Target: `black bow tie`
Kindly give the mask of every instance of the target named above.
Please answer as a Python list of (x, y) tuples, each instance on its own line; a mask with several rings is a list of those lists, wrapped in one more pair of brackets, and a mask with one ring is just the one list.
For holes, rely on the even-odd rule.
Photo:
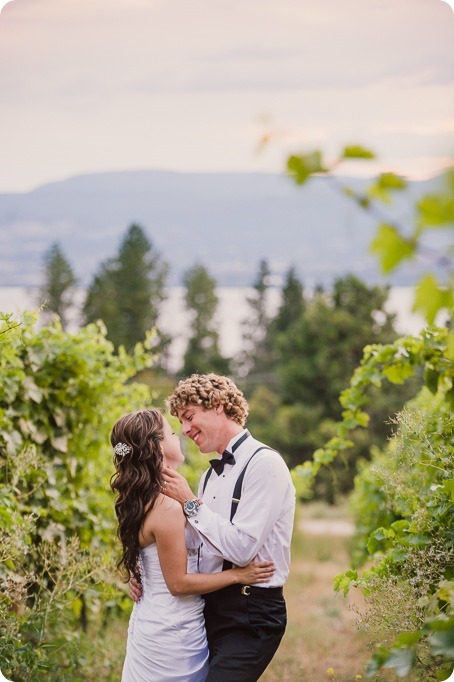
[[(229, 451), (225, 450), (220, 459), (214, 459), (210, 460), (210, 465), (216, 472), (219, 476), (223, 472), (225, 464), (229, 464), (234, 465), (236, 461), (233, 454)], [(246, 430), (244, 434), (235, 442), (232, 448), (232, 451), (235, 452), (238, 447), (250, 436), (249, 431)]]
[(226, 450), (220, 459), (214, 459), (210, 460), (210, 465), (219, 476), (223, 472), (225, 464), (229, 464), (234, 465), (235, 463), (235, 459), (233, 454)]

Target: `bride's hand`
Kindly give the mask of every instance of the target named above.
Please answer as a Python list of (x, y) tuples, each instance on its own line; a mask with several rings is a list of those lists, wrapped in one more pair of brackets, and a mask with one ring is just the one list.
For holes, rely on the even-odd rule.
[(251, 562), (245, 567), (233, 569), (237, 575), (238, 582), (244, 585), (252, 585), (252, 584), (269, 582), (275, 571), (275, 564), (271, 561), (263, 561), (261, 562)]
[(139, 602), (142, 595), (142, 586), (131, 573), (129, 583), (129, 595), (131, 599), (135, 602)]

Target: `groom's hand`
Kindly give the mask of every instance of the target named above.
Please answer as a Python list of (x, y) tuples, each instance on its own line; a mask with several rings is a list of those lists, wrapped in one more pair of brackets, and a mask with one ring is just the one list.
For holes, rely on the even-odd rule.
[(164, 484), (162, 492), (168, 496), (174, 499), (183, 505), (186, 500), (193, 499), (196, 497), (190, 488), (185, 478), (174, 470), (168, 467), (163, 467), (163, 472)]

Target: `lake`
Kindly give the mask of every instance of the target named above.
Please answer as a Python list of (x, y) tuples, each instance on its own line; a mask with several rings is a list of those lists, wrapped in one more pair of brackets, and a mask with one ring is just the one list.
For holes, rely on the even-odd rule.
[[(219, 287), (217, 291), (219, 302), (217, 317), (221, 351), (226, 356), (234, 356), (242, 348), (242, 322), (248, 315), (247, 297), (255, 291), (251, 288), (237, 288)], [(162, 307), (160, 325), (173, 339), (170, 350), (170, 370), (179, 368), (184, 353), (189, 327), (189, 316), (184, 306), (185, 290), (182, 286), (168, 289), (168, 297)], [(395, 287), (390, 289), (390, 293), (386, 307), (388, 311), (396, 314), (396, 328), (399, 334), (416, 334), (425, 326), (424, 318), (411, 312), (414, 289), (410, 287)], [(0, 311), (5, 312), (18, 312), (28, 309), (35, 309), (39, 306), (36, 289), (29, 289), (21, 287), (0, 287)], [(76, 305), (71, 312), (69, 330), (77, 329), (79, 312), (84, 295), (84, 290), (77, 290), (76, 295)], [(280, 289), (270, 288), (269, 293), (269, 307), (271, 315), (278, 309), (280, 296)]]

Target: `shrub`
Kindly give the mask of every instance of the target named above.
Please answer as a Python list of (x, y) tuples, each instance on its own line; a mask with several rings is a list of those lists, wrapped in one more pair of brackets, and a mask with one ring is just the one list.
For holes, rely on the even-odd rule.
[(103, 650), (102, 626), (109, 611), (131, 608), (116, 584), (115, 555), (115, 521), (109, 480), (113, 470), (109, 435), (112, 424), (121, 414), (150, 404), (150, 392), (146, 387), (130, 381), (151, 359), (145, 348), (138, 345), (131, 357), (120, 348), (117, 355), (107, 338), (102, 324), (90, 325), (73, 334), (65, 333), (57, 320), (39, 329), (36, 325), (37, 316), (27, 313), (19, 318), (0, 314), (0, 581), (2, 588), (0, 603), (0, 670), (16, 682), (28, 680), (92, 680), (93, 660), (86, 652)]

